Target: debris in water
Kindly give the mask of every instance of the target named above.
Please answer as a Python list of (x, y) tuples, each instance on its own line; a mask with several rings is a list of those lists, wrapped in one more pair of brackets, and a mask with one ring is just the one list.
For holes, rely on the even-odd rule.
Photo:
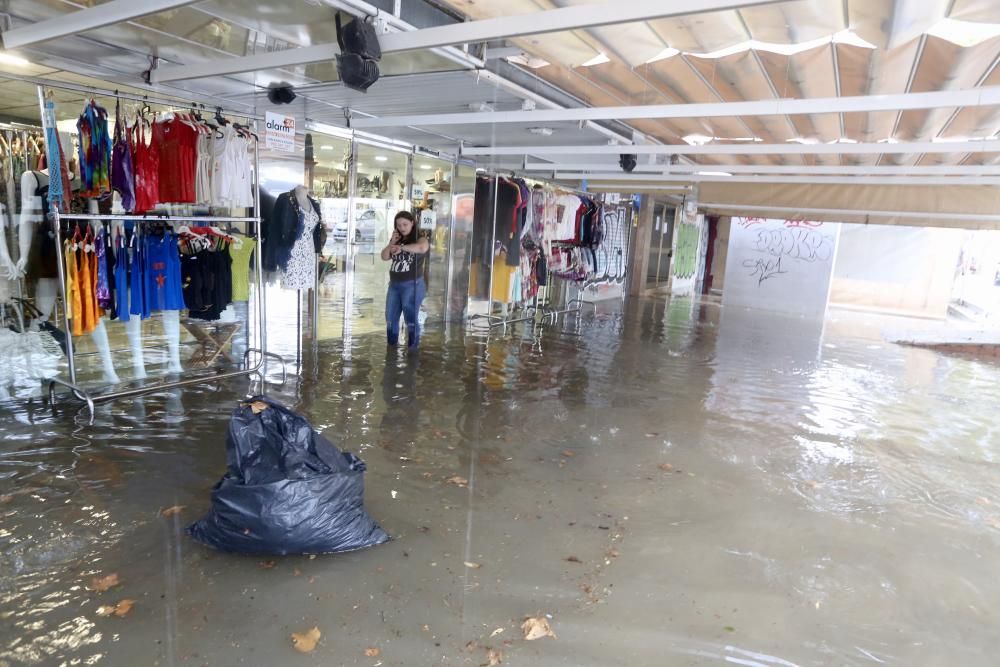
[(480, 666), (483, 667), (494, 667), (501, 664), (503, 656), (501, 651), (496, 650), (492, 649), (488, 649), (487, 656), (488, 662)]
[(572, 457), (576, 455), (574, 451), (568, 450), (563, 450), (561, 453), (562, 456), (567, 458)]
[(672, 464), (667, 463), (663, 463), (658, 466), (660, 470), (661, 470), (665, 472), (669, 472), (673, 470), (673, 468)]
[(101, 578), (93, 577), (88, 588), (91, 590), (98, 592), (104, 592), (115, 586), (119, 585), (120, 582), (117, 573), (113, 573)]
[(445, 480), (447, 484), (448, 483), (453, 484), (460, 487), (467, 487), (468, 483), (468, 480), (460, 476), (456, 475)]
[(725, 626), (724, 629), (725, 631), (730, 632), (735, 632), (735, 628), (732, 626)]
[(296, 567), (293, 571), (293, 576), (299, 576), (303, 573), (297, 568)]
[(496, 629), (492, 632), (490, 636), (491, 638), (503, 633), (505, 629), (501, 627)]
[(96, 610), (97, 616), (108, 616), (113, 615), (119, 617), (123, 617), (128, 614), (134, 605), (135, 600), (129, 599), (125, 599), (114, 605), (102, 605)]
[(465, 561), (464, 564), (467, 568), (473, 569), (477, 569), (481, 568), (481, 564), (473, 562)]
[(582, 563), (582, 562), (578, 557), (574, 556), (570, 556), (564, 559), (564, 560), (571, 563)]
[(303, 633), (292, 633), (291, 638), (293, 646), (296, 650), (302, 653), (310, 653), (314, 651), (318, 642), (321, 637), (321, 633), (318, 627), (314, 627)]
[(365, 649), (365, 657), (378, 657), (381, 652), (379, 648), (375, 647), (370, 647)]
[(175, 505), (161, 511), (161, 517), (170, 517), (178, 514), (187, 507), (183, 505)]
[(258, 566), (263, 569), (273, 569), (276, 565), (276, 560), (269, 560), (267, 561), (262, 561), (258, 563)]
[(531, 641), (547, 637), (557, 638), (548, 621), (545, 617), (540, 616), (538, 617), (527, 617), (521, 626), (525, 641)]
[(614, 548), (610, 548), (607, 552), (607, 556), (610, 558), (616, 558), (619, 556), (619, 552)]

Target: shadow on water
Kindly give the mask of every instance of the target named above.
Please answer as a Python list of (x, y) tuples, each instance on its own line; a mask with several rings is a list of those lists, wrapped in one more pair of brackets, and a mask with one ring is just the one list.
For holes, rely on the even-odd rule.
[[(1000, 506), (995, 473), (1000, 372), (993, 366), (885, 344), (813, 323), (720, 309), (714, 302), (638, 300), (623, 312), (604, 311), (537, 332), (521, 327), (502, 337), (454, 328), (428, 331), (419, 356), (386, 346), (379, 335), (303, 346), (300, 372), (271, 396), (302, 412), (333, 441), (367, 461), (367, 507), (395, 540), (373, 550), (343, 555), (266, 560), (216, 553), (190, 542), (182, 529), (206, 510), (210, 489), (225, 467), (224, 437), (230, 410), (251, 389), (240, 381), (100, 405), (94, 427), (69, 408), (12, 403), (0, 415), (0, 665), (44, 664), (277, 665), (296, 660), (288, 635), (317, 625), (324, 636), (313, 657), (324, 665), (486, 664), (490, 647), (512, 664), (578, 665), (735, 664), (753, 665), (994, 664), (995, 614), (1000, 598), (993, 571), (1000, 552)], [(550, 614), (558, 639), (523, 642), (519, 625), (525, 615)], [(99, 616), (98, 608), (134, 599), (126, 616)], [(119, 582), (106, 590), (99, 580), (113, 573)]]

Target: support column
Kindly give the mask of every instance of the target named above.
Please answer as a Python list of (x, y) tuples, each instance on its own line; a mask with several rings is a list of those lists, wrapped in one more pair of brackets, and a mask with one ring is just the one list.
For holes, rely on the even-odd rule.
[(628, 277), (628, 295), (633, 296), (641, 296), (645, 290), (649, 259), (649, 250), (654, 213), (655, 203), (651, 195), (645, 194), (641, 196), (639, 214), (633, 217), (633, 227), (631, 237), (629, 255), (631, 259)]

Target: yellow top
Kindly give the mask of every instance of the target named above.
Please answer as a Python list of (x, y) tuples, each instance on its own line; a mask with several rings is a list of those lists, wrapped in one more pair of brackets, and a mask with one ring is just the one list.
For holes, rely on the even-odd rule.
[(232, 277), (232, 301), (237, 302), (249, 301), (249, 280), (250, 258), (256, 244), (254, 239), (241, 239), (241, 244), (238, 249), (235, 243), (230, 243), (228, 249), (229, 254), (232, 261), (231, 271)]

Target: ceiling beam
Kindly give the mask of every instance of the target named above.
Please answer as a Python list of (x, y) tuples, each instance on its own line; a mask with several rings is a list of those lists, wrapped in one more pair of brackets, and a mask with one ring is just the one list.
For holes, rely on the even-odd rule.
[(644, 175), (608, 173), (582, 175), (556, 172), (554, 176), (555, 180), (585, 180), (594, 185), (610, 181), (633, 184), (646, 183), (656, 184), (684, 182), (695, 183), (743, 183), (788, 184), (859, 185), (955, 186), (953, 185), (992, 186), (1000, 185), (1000, 177), (981, 177), (959, 176), (946, 177), (866, 176), (845, 177), (831, 176), (796, 176), (742, 175), (724, 176), (720, 175), (676, 174), (654, 178)]
[[(385, 54), (491, 41), (509, 38), (676, 17), (711, 12), (724, 11), (777, 3), (783, 0), (617, 0), (598, 4), (576, 5), (548, 10), (390, 33), (379, 36), (381, 51)], [(340, 52), (337, 44), (321, 44), (260, 55), (230, 58), (180, 66), (163, 67), (153, 72), (151, 80), (159, 83), (223, 75), (332, 60)]]
[[(718, 164), (680, 165), (648, 165), (639, 165), (630, 173), (634, 175), (647, 174), (652, 175), (693, 174), (710, 171), (737, 174), (842, 175), (921, 176), (1000, 176), (1000, 165), (988, 165), (878, 166), (856, 165), (835, 166), (773, 165), (722, 165)], [(617, 165), (607, 164), (545, 163), (528, 163), (519, 169), (525, 172), (580, 172), (580, 177), (591, 178), (593, 172), (606, 172), (617, 169)]]
[(102, 4), (61, 15), (4, 32), (2, 36), (5, 49), (15, 49), (80, 33), (124, 22), (191, 4), (198, 0), (111, 0)]
[(388, 116), (359, 120), (358, 127), (374, 128), (379, 127), (523, 123), (574, 122), (586, 120), (631, 120), (774, 116), (804, 114), (843, 113), (918, 110), (948, 107), (974, 107), (1000, 105), (1000, 85), (963, 90), (842, 97), (794, 99), (788, 98), (755, 101), (735, 102), (590, 107), (554, 110), (481, 112)]
[(959, 153), (1000, 153), (1000, 140), (983, 141), (868, 143), (800, 144), (793, 143), (779, 144), (761, 144), (757, 143), (739, 144), (681, 145), (669, 144), (622, 145), (508, 146), (462, 146), (462, 156), (506, 156), (596, 155), (642, 154), (683, 155), (787, 155), (832, 154), (849, 155), (870, 154)]
[(784, 212), (819, 215), (841, 215), (883, 217), (904, 217), (918, 219), (935, 219), (966, 222), (985, 221), (1000, 222), (1000, 215), (988, 214), (912, 211), (891, 211), (844, 209), (810, 208), (778, 206), (765, 206), (753, 205), (699, 202), (699, 208), (714, 210), (728, 210), (746, 213), (765, 212)]

